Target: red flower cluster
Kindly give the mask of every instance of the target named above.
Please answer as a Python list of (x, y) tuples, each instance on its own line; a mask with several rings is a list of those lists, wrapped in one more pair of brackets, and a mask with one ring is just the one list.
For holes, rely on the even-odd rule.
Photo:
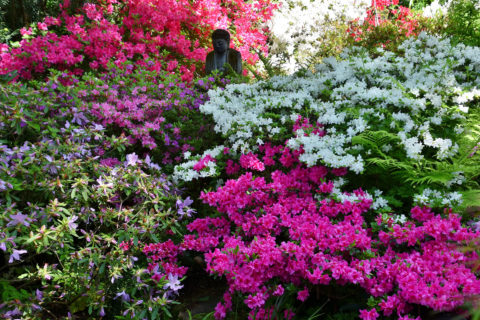
[[(350, 36), (354, 38), (357, 41), (364, 40), (368, 34), (374, 31), (376, 27), (391, 25), (395, 26), (395, 28), (399, 35), (406, 37), (419, 34), (419, 24), (415, 17), (409, 8), (398, 5), (399, 1), (397, 0), (372, 0), (372, 5), (367, 11), (367, 15), (362, 24), (359, 24), (359, 18), (353, 21), (348, 31)], [(377, 44), (384, 46), (385, 42)]]

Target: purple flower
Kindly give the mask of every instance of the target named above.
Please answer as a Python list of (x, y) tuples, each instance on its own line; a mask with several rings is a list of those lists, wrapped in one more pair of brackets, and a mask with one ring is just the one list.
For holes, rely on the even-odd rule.
[(8, 189), (11, 189), (12, 187), (12, 185), (11, 184), (4, 181), (0, 179), (0, 191), (4, 191)]
[(138, 161), (138, 156), (134, 153), (130, 154), (129, 153), (126, 157), (126, 166), (131, 166), (129, 165), (135, 166)]
[(176, 292), (184, 286), (180, 284), (180, 280), (178, 279), (178, 275), (174, 275), (170, 273), (168, 276), (168, 283), (164, 285), (163, 289), (169, 289), (175, 292)]
[(29, 220), (31, 223), (32, 219), (27, 215), (23, 214), (19, 212), (20, 213), (18, 213), (14, 215), (10, 215), (10, 217), (11, 221), (6, 225), (9, 226), (23, 225), (28, 227), (30, 225)]
[(41, 291), (37, 289), (36, 290), (36, 297), (38, 301), (42, 301), (43, 297), (43, 295), (42, 291)]
[(4, 315), (6, 319), (11, 319), (15, 316), (18, 316), (22, 314), (17, 307), (14, 310), (6, 312)]
[(21, 260), (20, 257), (20, 255), (27, 253), (27, 250), (18, 250), (14, 249), (12, 254), (10, 256), (9, 263), (11, 263), (17, 260)]
[(147, 155), (144, 162), (151, 168), (156, 170), (160, 170), (161, 169), (160, 166), (152, 162), (151, 163), (151, 159), (149, 155)]
[(74, 223), (78, 218), (77, 216), (73, 216), (68, 219), (68, 227), (69, 227), (71, 231), (73, 231), (77, 229), (78, 224)]
[(195, 210), (190, 208), (188, 208), (186, 212), (184, 210), (185, 207), (189, 207), (194, 201), (189, 198), (191, 197), (188, 197), (182, 202), (181, 198), (176, 201), (177, 213), (181, 216), (182, 216), (186, 214), (189, 218), (191, 215), (191, 214), (195, 212)]
[(121, 297), (122, 301), (126, 301), (126, 302), (130, 301), (130, 297), (129, 294), (125, 293), (125, 291), (124, 291), (117, 293), (114, 299), (118, 299), (116, 298)]

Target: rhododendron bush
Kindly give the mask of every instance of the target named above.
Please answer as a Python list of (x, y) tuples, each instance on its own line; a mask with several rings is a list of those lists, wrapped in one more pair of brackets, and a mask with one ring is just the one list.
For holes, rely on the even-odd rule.
[[(256, 49), (266, 52), (266, 35), (259, 25), (269, 19), (275, 6), (270, 0), (263, 0), (252, 2), (233, 0), (225, 2), (218, 0), (189, 1), (185, 0), (100, 0), (93, 3), (86, 3), (78, 14), (70, 14), (64, 9), (59, 17), (47, 17), (44, 21), (29, 29), (22, 29), (23, 40), (15, 47), (9, 47), (4, 44), (0, 44), (0, 70), (2, 74), (15, 71), (23, 78), (29, 78), (33, 75), (43, 73), (50, 67), (67, 69), (77, 75), (87, 68), (95, 69), (107, 67), (108, 62), (114, 62), (118, 65), (128, 59), (143, 61), (147, 57), (155, 58), (156, 62), (151, 68), (155, 70), (161, 69), (180, 73), (184, 80), (191, 80), (200, 62), (204, 61), (211, 33), (216, 27), (232, 30), (233, 46), (237, 48), (248, 63), (254, 63), (258, 57), (250, 50)], [(68, 9), (68, 0), (62, 7)]]
[(170, 164), (179, 162), (182, 158), (182, 153), (189, 151), (200, 151), (213, 143), (216, 136), (213, 132), (210, 117), (198, 112), (199, 106), (208, 100), (207, 91), (218, 84), (224, 86), (226, 79), (204, 78), (198, 78), (192, 86), (182, 81), (180, 76), (163, 71), (149, 71), (146, 67), (136, 66), (131, 62), (127, 62), (120, 68), (110, 65), (108, 71), (99, 77), (94, 73), (88, 73), (73, 82), (67, 77), (60, 76), (60, 80), (70, 82), (74, 85), (69, 89), (74, 97), (69, 103), (75, 106), (81, 111), (89, 114), (109, 131), (125, 135), (131, 143), (135, 143), (143, 148), (152, 155), (161, 159), (161, 164)]
[[(192, 200), (181, 193), (168, 176), (160, 170), (159, 157), (135, 153), (131, 144), (124, 134), (115, 135), (90, 114), (82, 110), (77, 91), (61, 84), (62, 76), (56, 74), (46, 82), (23, 84), (18, 83), (0, 87), (2, 99), (0, 105), (0, 289), (1, 296), (0, 313), (2, 319), (36, 319), (72, 316), (88, 319), (109, 315), (128, 318), (143, 314), (153, 319), (158, 315), (168, 315), (171, 298), (179, 289), (179, 280), (173, 278), (153, 279), (146, 271), (147, 264), (138, 244), (164, 240), (181, 235), (185, 219), (193, 215)], [(77, 90), (85, 89), (85, 84), (76, 80)]]
[(304, 152), (292, 150), (285, 146), (274, 146), (264, 144), (259, 154), (246, 154), (241, 157), (235, 174), (238, 178), (230, 179), (215, 191), (202, 193), (201, 200), (218, 210), (220, 216), (197, 219), (186, 227), (192, 234), (188, 235), (177, 245), (170, 241), (160, 244), (145, 245), (144, 251), (151, 260), (149, 269), (158, 271), (158, 277), (172, 273), (179, 277), (184, 276), (186, 269), (174, 266), (178, 256), (185, 250), (194, 250), (205, 253), (206, 269), (211, 274), (225, 277), (229, 286), (223, 301), (215, 308), (215, 319), (223, 319), (232, 309), (232, 297), (241, 298), (250, 311), (250, 319), (271, 319), (292, 311), (276, 301), (291, 283), (295, 284), (296, 300), (305, 301), (318, 286), (353, 284), (367, 292), (373, 298), (368, 301), (373, 310), (360, 310), (360, 319), (376, 319), (379, 314), (402, 317), (415, 311), (411, 306), (420, 305), (437, 310), (453, 310), (467, 299), (480, 293), (480, 282), (472, 269), (473, 263), (478, 258), (477, 254), (460, 249), (462, 245), (478, 243), (480, 233), (465, 227), (458, 216), (450, 210), (435, 212), (428, 207), (413, 207), (408, 218), (401, 218), (395, 213), (381, 213), (373, 209), (376, 198), (361, 189), (346, 192), (338, 175), (345, 175), (345, 171), (317, 165), (307, 167), (299, 159)]

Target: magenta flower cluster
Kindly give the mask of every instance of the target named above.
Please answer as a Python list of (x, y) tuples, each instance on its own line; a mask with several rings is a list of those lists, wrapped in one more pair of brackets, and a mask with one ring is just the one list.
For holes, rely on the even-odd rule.
[[(201, 199), (221, 213), (221, 217), (197, 219), (187, 226), (192, 234), (186, 235), (180, 244), (176, 245), (171, 241), (161, 244), (146, 245), (144, 251), (152, 261), (150, 269), (161, 267), (164, 273), (184, 274), (185, 269), (175, 265), (177, 255), (186, 249), (204, 252), (208, 273), (225, 277), (229, 285), (223, 302), (216, 306), (215, 319), (223, 319), (232, 308), (231, 297), (239, 292), (257, 319), (267, 319), (273, 310), (269, 301), (284, 293), (283, 286), (292, 283), (298, 288), (297, 299), (301, 301), (308, 299), (310, 291), (317, 286), (354, 284), (379, 301), (374, 309), (360, 311), (360, 319), (376, 319), (382, 314), (407, 319), (414, 305), (422, 305), (437, 310), (448, 311), (462, 305), (466, 299), (480, 294), (480, 283), (471, 264), (478, 256), (459, 247), (464, 243), (478, 243), (479, 233), (463, 226), (458, 215), (451, 212), (435, 213), (429, 208), (413, 207), (408, 220), (402, 224), (391, 219), (385, 219), (371, 210), (372, 196), (360, 189), (349, 192), (341, 192), (335, 186), (335, 176), (346, 174), (344, 169), (331, 170), (322, 166), (306, 167), (298, 162), (299, 152), (293, 152), (286, 147), (266, 145), (261, 148), (262, 155), (248, 154), (239, 159), (243, 168), (252, 170), (244, 173), (236, 179), (229, 180), (214, 192), (202, 193)], [(265, 176), (255, 176), (263, 166), (275, 168), (262, 172)]]

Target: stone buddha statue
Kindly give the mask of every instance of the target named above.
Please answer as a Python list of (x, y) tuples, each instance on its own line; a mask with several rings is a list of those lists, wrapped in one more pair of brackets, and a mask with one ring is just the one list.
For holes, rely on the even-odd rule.
[(242, 58), (240, 52), (234, 49), (230, 48), (230, 35), (228, 31), (223, 29), (216, 29), (212, 34), (212, 41), (214, 50), (207, 54), (206, 60), (206, 64), (205, 68), (206, 74), (210, 74), (212, 71), (217, 70), (223, 73), (226, 71), (225, 64), (229, 64), (234, 71), (238, 74), (242, 74)]

